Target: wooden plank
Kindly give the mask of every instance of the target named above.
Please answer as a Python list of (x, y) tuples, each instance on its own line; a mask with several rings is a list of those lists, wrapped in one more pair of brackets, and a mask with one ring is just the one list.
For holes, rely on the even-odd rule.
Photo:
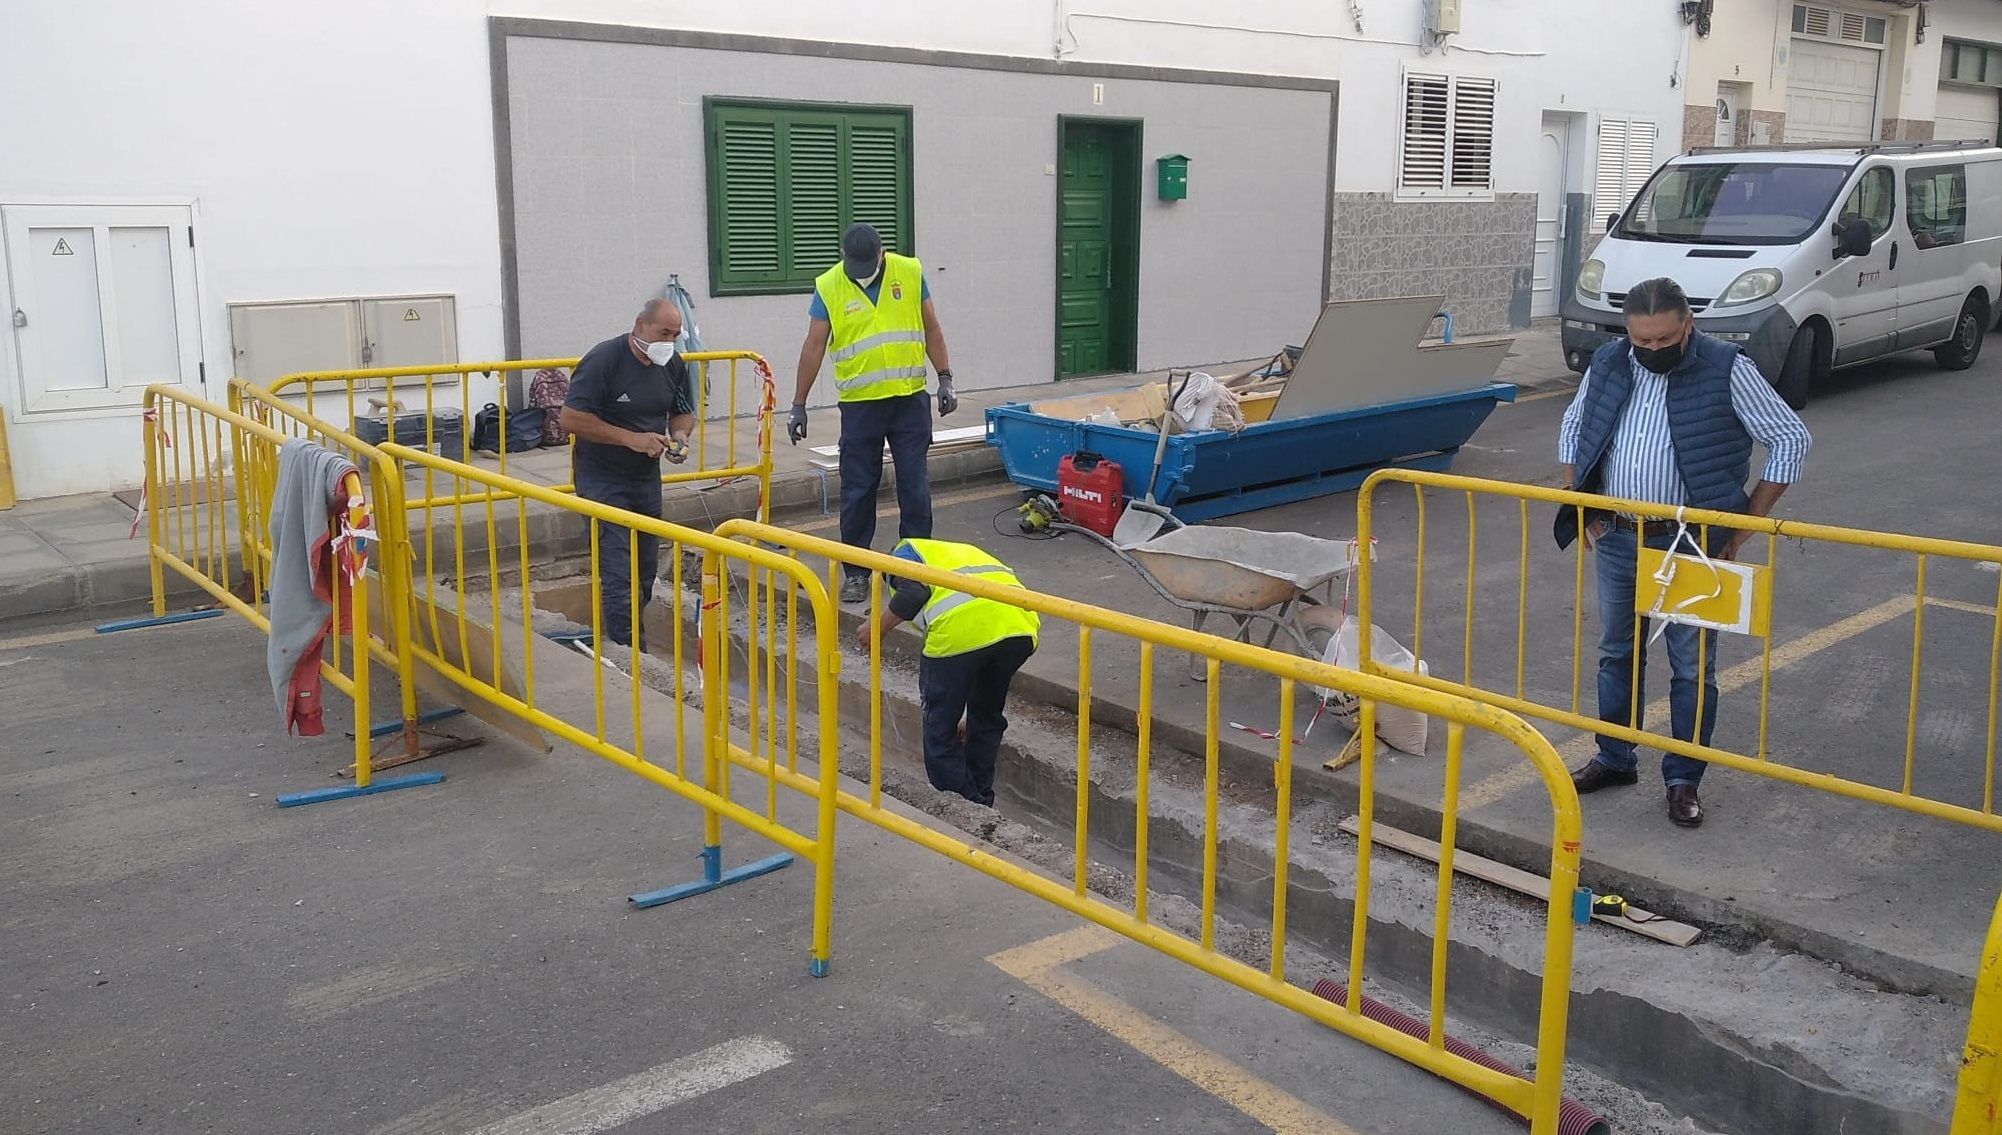
[[(964, 447), (971, 442), (985, 442), (986, 430), (985, 424), (935, 432), (930, 447), (931, 451)], [(839, 458), (839, 445), (809, 447), (812, 453), (824, 457)]]
[[(1550, 885), (1547, 878), (1464, 851), (1455, 851), (1454, 862), (1456, 872), (1512, 890), (1543, 902), (1548, 902)], [(1694, 943), (1701, 933), (1699, 928), (1657, 916), (1629, 903), (1629, 917), (1593, 915), (1594, 921), (1622, 928), (1637, 934), (1678, 947), (1686, 947)], [(1437, 864), (1440, 858), (1440, 845), (1435, 841), (1377, 822), (1372, 827), (1373, 842)], [(1337, 826), (1351, 835), (1360, 835), (1360, 821), (1351, 815)]]

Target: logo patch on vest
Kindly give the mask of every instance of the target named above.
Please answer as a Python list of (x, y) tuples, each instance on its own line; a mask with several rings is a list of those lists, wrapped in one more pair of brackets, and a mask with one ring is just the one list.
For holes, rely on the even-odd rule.
[(891, 290), (892, 298), (900, 301), (903, 297), (903, 291), (900, 281), (892, 281), (890, 286)]
[(844, 308), (844, 314), (854, 315), (860, 312), (864, 306), (862, 300), (849, 300)]

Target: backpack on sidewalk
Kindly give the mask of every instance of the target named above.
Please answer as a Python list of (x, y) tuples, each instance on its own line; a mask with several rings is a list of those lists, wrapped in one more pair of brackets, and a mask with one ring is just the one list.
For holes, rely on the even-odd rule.
[(558, 368), (542, 368), (532, 380), (528, 392), (529, 407), (548, 410), (543, 425), (541, 445), (554, 446), (569, 444), (570, 434), (560, 426), (560, 409), (567, 400), (570, 382), (566, 373)]

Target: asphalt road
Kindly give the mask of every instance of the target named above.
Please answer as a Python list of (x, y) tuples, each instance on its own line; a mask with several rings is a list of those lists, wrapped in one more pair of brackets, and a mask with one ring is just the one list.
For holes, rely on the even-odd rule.
[[(342, 738), (284, 738), (264, 682), (262, 638), (232, 618), (103, 638), (42, 626), (0, 641), (0, 1014), (0, 1094), (8, 1133), (213, 1132), (529, 1135), (554, 1132), (819, 1131), (1332, 1132), (1336, 1135), (1513, 1131), (1514, 1125), (1428, 1076), (1135, 946), (1092, 939), (1073, 918), (868, 827), (843, 825), (833, 975), (806, 976), (810, 873), (801, 865), (679, 906), (632, 912), (623, 897), (694, 874), (700, 815), (667, 793), (565, 746), (545, 756), (501, 743), (435, 760), (443, 785), (281, 811), (276, 794), (323, 785), (348, 756)], [(731, 863), (770, 853), (749, 836), (725, 841)], [(542, 670), (544, 698), (562, 697), (558, 676)]]

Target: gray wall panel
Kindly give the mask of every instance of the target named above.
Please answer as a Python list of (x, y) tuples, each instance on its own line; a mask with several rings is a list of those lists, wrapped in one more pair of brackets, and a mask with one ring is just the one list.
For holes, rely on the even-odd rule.
[[(574, 353), (628, 326), (634, 307), (677, 271), (694, 296), (707, 343), (756, 349), (775, 364), (782, 402), (789, 397), (808, 296), (710, 297), (701, 99), (711, 95), (912, 106), (917, 238), (964, 388), (1049, 381), (1054, 373), (1055, 212), (1057, 119), (1060, 114), (1143, 119), (1139, 363), (1146, 369), (1261, 356), (1304, 338), (1321, 306), (1331, 95), (1326, 91), (1125, 78), (1108, 79), (673, 46), (513, 36), (505, 49), (521, 352), (528, 356)], [(1189, 199), (1171, 203), (1154, 199), (1154, 158), (1173, 151), (1192, 156)], [(1106, 82), (1105, 105), (1092, 106), (1092, 82)], [(824, 373), (814, 400), (824, 404), (833, 393)]]

